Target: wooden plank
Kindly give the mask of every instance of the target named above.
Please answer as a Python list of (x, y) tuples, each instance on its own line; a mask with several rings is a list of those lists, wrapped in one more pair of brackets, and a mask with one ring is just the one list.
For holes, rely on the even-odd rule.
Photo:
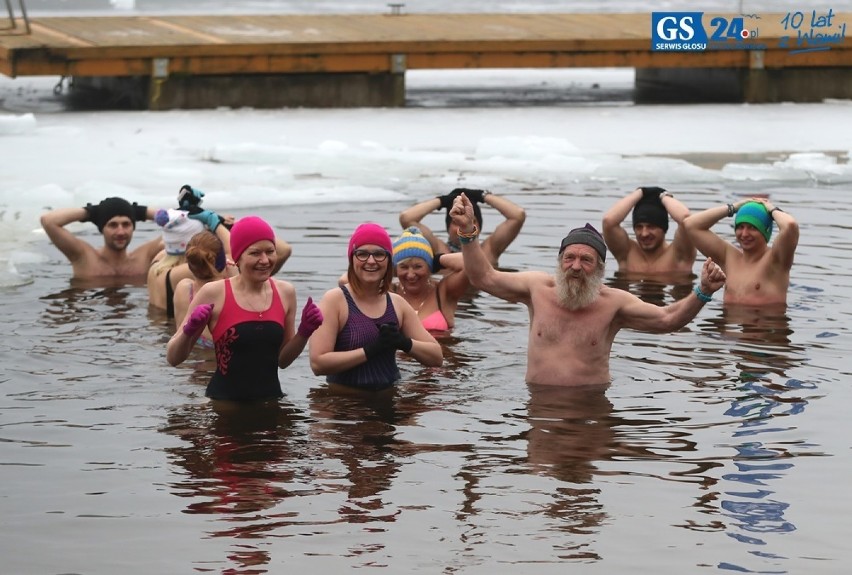
[[(749, 67), (752, 55), (738, 50), (683, 53), (650, 52), (650, 14), (423, 14), (394, 16), (385, 14), (338, 15), (289, 15), (77, 17), (38, 18), (32, 21), (32, 35), (0, 34), (0, 72), (9, 75), (52, 74), (123, 75), (150, 74), (152, 58), (168, 58), (175, 73), (211, 74), (364, 71), (388, 71), (393, 54), (406, 55), (408, 68), (539, 67), (591, 66), (596, 67)], [(851, 66), (852, 41), (825, 51), (799, 54), (775, 49), (784, 32), (780, 15), (764, 15), (759, 22), (760, 40), (770, 48), (764, 55), (765, 67)], [(844, 21), (852, 15), (837, 14), (837, 21)]]

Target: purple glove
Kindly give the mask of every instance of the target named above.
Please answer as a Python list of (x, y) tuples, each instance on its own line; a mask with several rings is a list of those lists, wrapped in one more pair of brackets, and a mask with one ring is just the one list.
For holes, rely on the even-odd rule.
[(213, 310), (214, 304), (210, 303), (197, 306), (193, 311), (183, 327), (183, 332), (190, 337), (194, 337), (202, 331), (208, 322)]
[(168, 211), (164, 209), (161, 209), (156, 212), (154, 220), (158, 226), (163, 227), (169, 222), (169, 216)]
[(323, 316), (321, 310), (313, 302), (311, 297), (309, 297), (303, 309), (300, 324), (296, 333), (308, 339), (312, 334), (323, 322)]

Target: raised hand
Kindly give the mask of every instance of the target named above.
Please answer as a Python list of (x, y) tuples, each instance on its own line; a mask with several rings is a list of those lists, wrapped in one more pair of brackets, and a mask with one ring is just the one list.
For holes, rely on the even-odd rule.
[(708, 295), (714, 293), (723, 287), (726, 281), (726, 275), (722, 268), (711, 259), (713, 258), (707, 258), (702, 267), (700, 282), (700, 288), (702, 292)]
[(181, 209), (187, 210), (191, 207), (196, 207), (201, 204), (204, 192), (189, 185), (185, 185), (181, 187), (178, 196), (178, 204)]
[(438, 197), (440, 204), (440, 209), (449, 210), (452, 206), (453, 202), (460, 192), (456, 189), (451, 192), (447, 194)]
[(213, 303), (198, 305), (192, 312), (183, 326), (183, 333), (190, 337), (194, 337), (200, 333), (208, 323), (214, 306)]
[(466, 233), (470, 232), (476, 225), (476, 220), (474, 214), (473, 205), (468, 197), (463, 194), (459, 194), (454, 201), (453, 205), (449, 213), (454, 224), (458, 225), (460, 230)]
[(321, 310), (313, 302), (312, 298), (309, 297), (302, 311), (300, 324), (297, 330), (297, 334), (302, 336), (306, 339), (310, 337), (315, 330), (323, 323), (323, 316)]
[(197, 220), (203, 223), (210, 231), (215, 233), (216, 228), (222, 221), (221, 217), (214, 212), (207, 210), (202, 210), (198, 211), (194, 210), (188, 210), (189, 218)]
[(470, 189), (461, 188), (454, 190), (465, 194), (473, 203), (483, 203), (485, 196), (485, 191), (481, 189)]
[(655, 199), (659, 199), (661, 194), (666, 191), (664, 188), (653, 186), (646, 187), (641, 187), (642, 195), (643, 200)]

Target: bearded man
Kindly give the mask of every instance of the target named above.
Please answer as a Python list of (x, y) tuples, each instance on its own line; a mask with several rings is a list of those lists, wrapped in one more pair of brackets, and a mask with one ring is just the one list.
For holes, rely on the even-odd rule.
[(612, 344), (617, 333), (623, 328), (652, 333), (669, 333), (684, 327), (724, 284), (726, 277), (721, 268), (709, 258), (703, 265), (699, 284), (689, 296), (663, 307), (647, 303), (626, 291), (603, 285), (607, 248), (601, 234), (589, 224), (571, 231), (562, 241), (558, 252), (556, 272), (505, 272), (497, 270), (491, 265), (477, 241), (478, 231), (471, 201), (462, 194), (455, 199), (451, 212), (452, 220), (458, 227), (466, 273), (475, 287), (507, 301), (524, 303), (530, 313), (526, 382), (532, 384), (574, 386), (607, 386), (611, 381), (609, 361)]

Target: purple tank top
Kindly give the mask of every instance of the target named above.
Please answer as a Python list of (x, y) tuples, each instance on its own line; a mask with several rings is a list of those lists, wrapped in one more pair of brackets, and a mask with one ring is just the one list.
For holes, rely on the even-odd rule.
[[(348, 305), (349, 316), (346, 323), (338, 334), (334, 347), (334, 351), (346, 351), (361, 348), (377, 339), (379, 335), (379, 325), (387, 323), (399, 323), (390, 295), (386, 293), (386, 311), (378, 318), (370, 318), (361, 312), (348, 289), (344, 285), (342, 289)], [(401, 376), (396, 361), (396, 350), (391, 350), (345, 371), (327, 376), (327, 381), (361, 389), (378, 390), (388, 388), (398, 381)]]

